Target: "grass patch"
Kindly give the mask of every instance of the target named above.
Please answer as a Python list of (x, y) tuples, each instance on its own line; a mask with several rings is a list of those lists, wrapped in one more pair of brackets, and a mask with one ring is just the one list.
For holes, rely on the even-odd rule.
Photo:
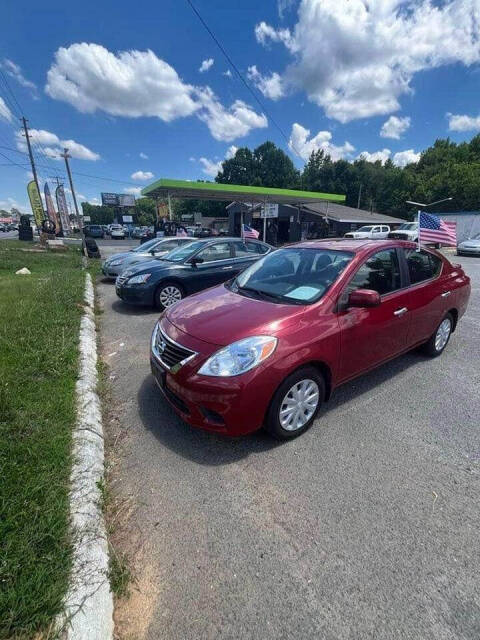
[[(34, 247), (33, 243), (0, 240), (0, 638), (36, 638), (49, 636), (52, 620), (62, 610), (62, 600), (67, 589), (71, 559), (71, 543), (69, 537), (69, 484), (72, 430), (75, 422), (75, 386), (78, 368), (78, 332), (83, 307), (84, 273), (81, 268), (81, 254), (77, 247), (61, 254), (26, 252), (21, 249)], [(16, 276), (15, 271), (25, 266), (33, 273), (28, 276)]]

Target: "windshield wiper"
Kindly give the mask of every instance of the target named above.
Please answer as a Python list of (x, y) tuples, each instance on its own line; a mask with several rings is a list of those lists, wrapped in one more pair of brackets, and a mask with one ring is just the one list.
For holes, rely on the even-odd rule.
[(279, 301), (289, 304), (295, 304), (295, 301), (279, 294), (269, 293), (262, 290), (250, 287), (243, 287), (236, 285), (236, 290), (247, 294), (251, 293), (263, 299), (267, 299), (278, 302)]

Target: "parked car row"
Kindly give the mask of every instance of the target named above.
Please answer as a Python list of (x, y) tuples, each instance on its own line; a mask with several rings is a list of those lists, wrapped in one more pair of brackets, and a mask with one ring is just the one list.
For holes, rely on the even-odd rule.
[(18, 230), (18, 225), (14, 223), (0, 223), (0, 232), (8, 232)]

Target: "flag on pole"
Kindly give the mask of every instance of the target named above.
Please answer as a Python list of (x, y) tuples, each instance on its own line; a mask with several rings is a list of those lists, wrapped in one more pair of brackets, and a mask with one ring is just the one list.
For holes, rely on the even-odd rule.
[(245, 238), (258, 239), (259, 235), (259, 232), (247, 225), (243, 224), (242, 225), (242, 238)]
[(419, 243), (437, 243), (449, 246), (457, 246), (456, 227), (456, 222), (446, 222), (436, 215), (419, 211)]

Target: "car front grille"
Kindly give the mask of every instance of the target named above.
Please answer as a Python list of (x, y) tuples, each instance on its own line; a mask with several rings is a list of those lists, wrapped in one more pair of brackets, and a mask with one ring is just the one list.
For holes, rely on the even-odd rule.
[(123, 274), (119, 275), (118, 275), (115, 283), (118, 287), (122, 286), (129, 276), (127, 276)]
[(193, 351), (177, 343), (167, 336), (157, 324), (157, 326), (154, 331), (152, 343), (152, 349), (155, 356), (167, 369), (177, 369), (197, 354)]

